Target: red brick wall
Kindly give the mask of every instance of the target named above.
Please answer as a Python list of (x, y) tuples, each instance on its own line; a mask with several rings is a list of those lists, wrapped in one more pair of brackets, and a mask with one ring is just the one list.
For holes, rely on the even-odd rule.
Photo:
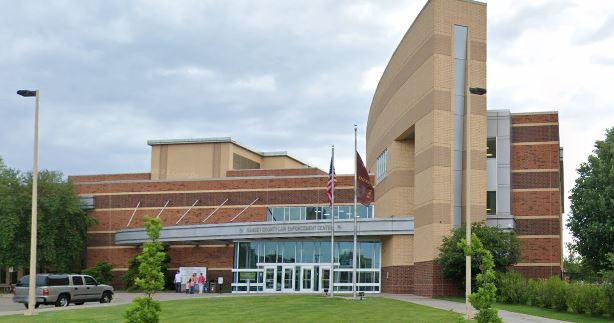
[(409, 294), (413, 293), (414, 279), (414, 275), (413, 266), (390, 266), (381, 268), (381, 291), (384, 293), (392, 293)]
[(457, 287), (454, 282), (443, 278), (441, 267), (433, 261), (428, 261), (424, 262), (416, 262), (413, 267), (414, 269), (414, 284), (413, 293), (418, 295), (431, 297), (442, 296), (464, 295), (464, 292)]
[(546, 277), (560, 274), (562, 249), (561, 238), (561, 206), (559, 150), (559, 138), (558, 117), (556, 113), (512, 115), (512, 153), (511, 157), (512, 171), (512, 213), (515, 217), (516, 223), (516, 230), (521, 242), (521, 259), (519, 264), (513, 268), (527, 277)]
[[(239, 177), (188, 181), (155, 181), (145, 180), (133, 180), (144, 174), (107, 175), (71, 177), (79, 194), (94, 195), (96, 199), (96, 209), (87, 212), (98, 222), (89, 228), (87, 244), (86, 262), (88, 267), (102, 261), (109, 262), (117, 269), (114, 273), (118, 278), (123, 274), (122, 268), (127, 268), (129, 260), (140, 252), (140, 248), (115, 246), (115, 231), (125, 229), (139, 201), (139, 207), (133, 217), (130, 228), (142, 227), (144, 215), (156, 216), (168, 200), (169, 203), (160, 216), (165, 226), (175, 225), (176, 221), (190, 208), (195, 201), (200, 200), (181, 221), (180, 225), (199, 224), (228, 198), (228, 202), (207, 220), (207, 224), (228, 222), (257, 198), (253, 206), (244, 211), (234, 222), (243, 222), (266, 221), (267, 207), (273, 205), (326, 205), (325, 188), (328, 177), (309, 174), (304, 176), (255, 178), (248, 179)], [(217, 269), (218, 273), (211, 273), (224, 276), (227, 283), (232, 282), (233, 247), (201, 247), (170, 248), (171, 267), (192, 266), (204, 266)], [(338, 176), (336, 199), (337, 203), (351, 203), (353, 199), (353, 176)], [(295, 172), (315, 172), (314, 168)], [(126, 179), (134, 179), (130, 182), (120, 181)]]
[(68, 180), (74, 183), (79, 183), (96, 182), (107, 181), (130, 180), (150, 180), (150, 173), (126, 173), (124, 174), (115, 174), (93, 175), (79, 175), (69, 176)]

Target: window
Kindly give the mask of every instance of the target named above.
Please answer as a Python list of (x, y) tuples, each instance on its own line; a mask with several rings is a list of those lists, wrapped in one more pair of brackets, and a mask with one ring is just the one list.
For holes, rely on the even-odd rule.
[(95, 279), (89, 276), (84, 276), (85, 284), (88, 285), (97, 285), (97, 283)]
[(388, 153), (386, 148), (377, 158), (376, 163), (376, 183), (379, 183), (386, 176), (387, 172), (387, 155)]
[(487, 191), (487, 214), (490, 215), (496, 214), (496, 191)]
[(496, 158), (496, 138), (494, 137), (490, 138), (487, 138), (487, 158)]
[(49, 276), (48, 281), (48, 286), (60, 286), (69, 285), (69, 281), (67, 276)]
[(83, 280), (81, 276), (73, 276), (72, 279), (73, 285), (83, 285)]

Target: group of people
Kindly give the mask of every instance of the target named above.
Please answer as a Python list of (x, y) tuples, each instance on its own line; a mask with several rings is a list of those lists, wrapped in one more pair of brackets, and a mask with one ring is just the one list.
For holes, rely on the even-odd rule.
[[(194, 294), (197, 292), (202, 295), (203, 291), (207, 292), (208, 290), (206, 283), (206, 277), (201, 272), (198, 276), (196, 273), (193, 273), (186, 283), (186, 288), (185, 290), (186, 294)], [(182, 275), (178, 270), (175, 276), (175, 287), (176, 293), (181, 293), (182, 283)]]

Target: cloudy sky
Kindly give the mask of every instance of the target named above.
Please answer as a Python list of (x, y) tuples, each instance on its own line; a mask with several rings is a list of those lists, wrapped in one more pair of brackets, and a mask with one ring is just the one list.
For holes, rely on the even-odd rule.
[[(373, 92), (386, 63), (426, 0), (387, 1), (207, 1), (201, 0), (161, 1), (18, 1), (0, 0), (0, 155), (9, 166), (25, 170), (31, 169), (33, 101), (14, 94), (20, 88), (41, 89), (40, 166), (70, 174), (81, 174), (149, 171), (149, 139), (188, 138), (227, 136), (263, 152), (283, 150), (315, 166), (326, 170), (331, 143), (337, 145), (337, 172), (352, 172), (353, 123), (360, 125), (359, 149), (364, 152), (364, 130)], [(565, 152), (565, 188), (572, 188), (577, 165), (592, 151), (594, 139), (603, 138), (605, 128), (614, 126), (614, 1), (550, 0), (488, 0), (488, 109), (507, 108), (515, 112), (556, 109), (560, 114), (561, 139)]]

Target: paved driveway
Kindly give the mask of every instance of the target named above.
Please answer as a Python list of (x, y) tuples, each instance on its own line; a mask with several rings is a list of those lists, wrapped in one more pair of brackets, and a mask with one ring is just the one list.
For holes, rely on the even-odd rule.
[[(38, 311), (45, 311), (66, 310), (92, 307), (111, 306), (126, 304), (132, 302), (133, 298), (138, 297), (142, 297), (143, 293), (134, 293), (118, 292), (114, 294), (114, 300), (109, 304), (101, 304), (97, 302), (89, 302), (79, 306), (72, 304), (65, 308), (57, 308), (52, 305), (40, 305)], [(0, 316), (5, 315), (22, 314), (25, 309), (24, 305), (19, 303), (13, 303), (11, 294), (0, 294)], [(163, 301), (167, 300), (186, 299), (195, 298), (237, 296), (237, 294), (204, 294), (200, 295), (196, 294), (191, 295), (183, 293), (160, 293), (155, 295), (155, 299)]]

